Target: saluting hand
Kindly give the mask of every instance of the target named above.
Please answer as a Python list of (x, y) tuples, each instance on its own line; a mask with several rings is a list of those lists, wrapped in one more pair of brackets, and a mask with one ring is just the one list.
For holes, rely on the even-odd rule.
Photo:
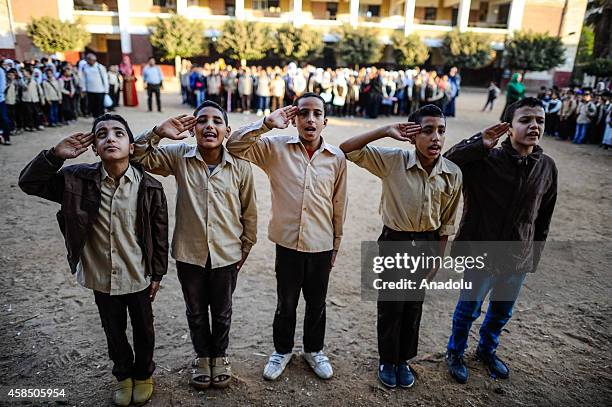
[(183, 133), (194, 128), (198, 119), (191, 115), (182, 114), (178, 116), (170, 118), (158, 125), (154, 129), (154, 133), (160, 137), (175, 140), (182, 140), (190, 136)]
[(76, 158), (85, 152), (92, 143), (93, 145), (94, 137), (93, 133), (89, 132), (90, 133), (77, 133), (67, 137), (60, 141), (54, 148), (54, 155), (63, 160)]
[(507, 133), (510, 127), (510, 123), (502, 122), (488, 128), (482, 131), (483, 143), (486, 149), (492, 149), (498, 142), (500, 137)]
[(280, 129), (284, 129), (288, 127), (292, 120), (297, 114), (298, 108), (294, 106), (288, 106), (283, 108), (273, 111), (270, 115), (266, 116), (264, 123), (268, 128), (273, 129), (275, 128)]
[(421, 125), (417, 123), (411, 122), (405, 123), (399, 123), (393, 124), (388, 126), (386, 132), (386, 136), (393, 138), (400, 141), (413, 141), (415, 136), (421, 132)]

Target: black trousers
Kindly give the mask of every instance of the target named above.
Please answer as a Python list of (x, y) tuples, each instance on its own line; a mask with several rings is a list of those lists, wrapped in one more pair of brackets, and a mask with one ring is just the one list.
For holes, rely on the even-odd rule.
[[(238, 272), (235, 264), (229, 266), (212, 269), (209, 257), (205, 267), (177, 261), (177, 274), (181, 285), (186, 306), (186, 314), (193, 346), (198, 357), (218, 357), (225, 356), (228, 346), (232, 312), (232, 295), (235, 290)], [(209, 308), (210, 310), (210, 323), (209, 320)]]
[[(417, 355), (418, 343), (423, 301), (426, 293), (420, 290), (412, 301), (377, 301), (377, 328), (379, 357), (382, 362), (394, 364), (411, 359)], [(381, 242), (405, 241), (407, 245), (414, 241), (434, 241), (439, 240), (438, 232), (397, 232), (385, 226), (377, 242)], [(379, 246), (380, 256), (395, 256), (396, 251), (385, 249), (384, 244)], [(415, 271), (414, 279), (419, 281), (427, 275), (429, 271), (424, 269)], [(439, 253), (429, 253), (435, 256)], [(427, 245), (426, 249), (432, 246)]]
[(324, 345), (326, 318), (326, 299), (329, 277), (331, 269), (332, 251), (311, 253), (301, 252), (276, 245), (276, 253), (275, 270), (277, 282), (277, 305), (273, 325), (273, 334), (275, 350), (283, 354), (291, 352), (293, 348), (296, 322), (296, 310), (299, 302), (300, 292), (302, 292), (306, 303), (304, 321), (303, 347), (305, 352), (317, 352), (323, 349)]
[(89, 111), (94, 119), (104, 114), (105, 110), (104, 105), (104, 101), (105, 93), (99, 93), (87, 92), (87, 100)]
[(152, 97), (154, 93), (156, 101), (158, 111), (161, 112), (161, 98), (160, 89), (161, 85), (159, 84), (147, 84), (147, 102), (148, 110), (152, 112)]
[[(155, 341), (154, 337), (153, 314), (148, 288), (139, 292), (123, 295), (115, 295), (94, 291), (95, 300), (107, 340), (109, 357), (114, 363), (112, 373), (119, 382), (129, 378), (143, 380), (151, 376), (156, 367), (153, 358)], [(126, 333), (127, 323), (127, 312), (129, 312), (133, 333), (133, 350), (128, 341)]]

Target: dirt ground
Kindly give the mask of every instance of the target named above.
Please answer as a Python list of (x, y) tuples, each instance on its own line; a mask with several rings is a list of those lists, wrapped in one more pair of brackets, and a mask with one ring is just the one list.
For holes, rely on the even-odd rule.
[[(549, 239), (573, 242), (568, 245), (551, 245), (538, 272), (527, 278), (512, 319), (504, 331), (498, 353), (511, 366), (511, 378), (504, 381), (493, 380), (472, 356), (482, 318), (474, 324), (467, 356), (471, 380), (465, 385), (456, 384), (448, 375), (443, 357), (457, 293), (428, 296), (424, 306), (418, 358), (411, 363), (418, 380), (410, 390), (386, 390), (376, 382), (376, 303), (360, 300), (360, 245), (363, 240), (376, 240), (382, 225), (377, 211), (381, 184), (367, 172), (349, 163), (349, 206), (343, 243), (331, 277), (328, 299), (326, 347), (336, 374), (329, 382), (317, 379), (300, 356), (302, 323), (298, 321), (295, 357), (279, 381), (265, 382), (261, 371), (273, 347), (271, 326), (277, 297), (273, 266), (274, 246), (266, 237), (270, 206), (269, 184), (263, 172), (254, 167), (259, 209), (259, 239), (238, 279), (229, 349), (236, 377), (230, 390), (193, 391), (187, 384), (187, 364), (192, 355), (184, 304), (173, 261), (155, 302), (156, 353), (155, 392), (149, 405), (274, 406), (414, 405), (419, 406), (541, 406), (612, 405), (612, 361), (610, 349), (612, 337), (612, 271), (612, 207), (610, 202), (612, 154), (592, 146), (577, 146), (547, 138), (541, 142), (545, 152), (555, 159), (559, 170), (559, 194)], [(49, 148), (68, 132), (87, 131), (92, 119), (80, 119), (77, 125), (16, 136), (11, 147), (0, 146), (0, 347), (0, 386), (27, 388), (65, 388), (67, 405), (92, 406), (110, 405), (111, 365), (92, 292), (79, 286), (69, 271), (62, 239), (55, 220), (56, 204), (25, 195), (17, 186), (18, 173), (42, 148)], [(479, 113), (485, 94), (464, 92), (459, 100), (458, 119), (449, 119), (446, 148), (498, 119), (501, 105), (491, 113)], [(151, 127), (165, 117), (187, 111), (175, 95), (163, 94), (164, 114), (145, 112), (142, 93), (140, 108), (118, 110), (127, 117), (135, 133)], [(332, 119), (323, 134), (327, 141), (337, 145), (350, 135), (394, 120)], [(171, 177), (162, 179), (174, 219), (175, 181)], [(257, 118), (253, 115), (230, 114), (230, 124), (235, 128)], [(90, 151), (76, 162), (94, 162)], [(2, 394), (0, 404), (10, 404)], [(398, 145), (384, 140), (382, 145)]]

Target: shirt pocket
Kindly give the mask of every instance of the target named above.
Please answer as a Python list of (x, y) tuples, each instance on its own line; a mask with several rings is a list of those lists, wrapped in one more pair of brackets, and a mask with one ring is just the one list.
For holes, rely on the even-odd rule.
[(333, 174), (329, 172), (325, 171), (320, 171), (312, 176), (313, 186), (315, 193), (322, 197), (332, 199), (334, 187), (335, 178)]

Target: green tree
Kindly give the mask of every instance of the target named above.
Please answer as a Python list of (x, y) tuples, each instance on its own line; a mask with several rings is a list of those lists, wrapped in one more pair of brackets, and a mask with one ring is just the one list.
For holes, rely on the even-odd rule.
[(301, 61), (305, 59), (310, 59), (317, 58), (322, 52), (324, 45), (321, 34), (318, 32), (305, 27), (297, 28), (290, 24), (286, 24), (279, 28), (274, 35), (275, 40), (272, 49), (275, 54), (285, 62), (290, 60)]
[(27, 34), (31, 39), (34, 45), (42, 51), (46, 53), (50, 53), (70, 51), (82, 51), (91, 40), (91, 34), (82, 27), (79, 22), (74, 23), (62, 21), (56, 18), (46, 16), (39, 18), (32, 18), (31, 22), (27, 27)]
[(582, 28), (576, 56), (576, 64), (582, 64), (588, 62), (592, 59), (593, 54), (594, 40), (594, 34), (592, 28), (585, 25)]
[(392, 38), (393, 54), (395, 59), (398, 64), (412, 67), (423, 64), (429, 58), (429, 48), (421, 40), (417, 34), (412, 34), (406, 37), (402, 31), (397, 31), (393, 33)]
[(246, 61), (262, 59), (271, 47), (271, 36), (269, 30), (260, 23), (231, 20), (224, 24), (221, 37), (217, 40), (217, 50), (225, 54), (234, 59), (240, 60), (242, 65), (246, 65)]
[(208, 51), (208, 42), (204, 34), (204, 26), (198, 21), (192, 21), (182, 16), (173, 14), (168, 18), (163, 19), (158, 17), (154, 24), (148, 28), (151, 32), (150, 39), (151, 44), (164, 52), (164, 58), (168, 60), (174, 60), (175, 64), (175, 70), (177, 77), (181, 68), (181, 58), (186, 58), (199, 55), (206, 55)]
[(612, 58), (612, 28), (612, 0), (589, 0), (587, 7), (587, 13), (586, 24), (593, 28), (594, 34), (594, 39), (593, 56), (596, 58)]
[(595, 58), (585, 66), (584, 70), (587, 74), (595, 76), (599, 78), (604, 77), (612, 77), (612, 59), (606, 58)]
[(335, 48), (338, 54), (345, 64), (350, 66), (372, 64), (380, 61), (382, 54), (383, 47), (378, 38), (378, 31), (372, 28), (364, 27), (353, 28), (349, 25), (344, 25), (339, 33), (340, 39), (336, 44)]
[(442, 50), (442, 54), (448, 66), (456, 66), (459, 68), (480, 68), (486, 66), (492, 61), (494, 53), (490, 46), (489, 38), (472, 32), (461, 32), (455, 30), (446, 34), (443, 41)]
[(557, 67), (565, 62), (564, 49), (563, 43), (559, 37), (552, 36), (546, 33), (520, 32), (515, 32), (513, 37), (507, 40), (505, 46), (505, 54), (508, 67), (513, 70), (534, 71), (545, 71)]

